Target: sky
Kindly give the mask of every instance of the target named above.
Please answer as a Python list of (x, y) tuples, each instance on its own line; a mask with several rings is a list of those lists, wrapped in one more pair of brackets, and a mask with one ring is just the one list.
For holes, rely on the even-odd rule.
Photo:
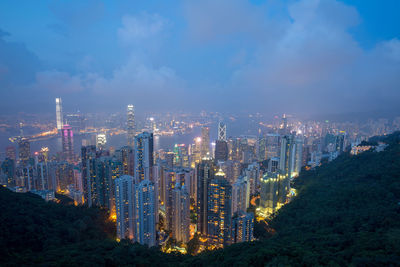
[(53, 112), (55, 108), (54, 97), (62, 97), (65, 111), (123, 111), (127, 104), (133, 104), (142, 112), (193, 111), (248, 112), (314, 114), (387, 110), (400, 111), (400, 11), (400, 0), (255, 0), (251, 1), (239, 0), (160, 0), (156, 1), (112, 0), (1, 0), (0, 5), (0, 114), (20, 112)]

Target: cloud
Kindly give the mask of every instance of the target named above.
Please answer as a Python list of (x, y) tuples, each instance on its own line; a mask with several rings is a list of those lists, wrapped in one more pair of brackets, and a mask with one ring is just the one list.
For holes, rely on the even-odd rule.
[(400, 67), (398, 63), (399, 47), (398, 39), (380, 43), (370, 51), (362, 49), (348, 31), (360, 21), (358, 13), (355, 9), (335, 0), (303, 0), (290, 5), (288, 9), (292, 21), (285, 30), (285, 34), (273, 42), (260, 42), (252, 60), (235, 71), (230, 82), (227, 86), (251, 95), (246, 102), (256, 101), (253, 106), (262, 107), (268, 111), (283, 112), (287, 111), (300, 113), (321, 112), (337, 112), (376, 109), (384, 107), (396, 107), (393, 99), (398, 93)]
[(47, 90), (53, 93), (60, 94), (66, 94), (74, 92), (81, 91), (85, 90), (84, 82), (81, 77), (77, 76), (72, 76), (68, 73), (55, 70), (50, 70), (52, 71), (48, 71), (38, 72), (36, 75), (37, 87)]
[(144, 39), (148, 39), (156, 36), (160, 34), (165, 28), (168, 24), (168, 21), (157, 14), (140, 13), (142, 14), (135, 16), (127, 15), (122, 18), (122, 27), (118, 29), (118, 36), (122, 43), (126, 45), (133, 44), (139, 41), (143, 41)]

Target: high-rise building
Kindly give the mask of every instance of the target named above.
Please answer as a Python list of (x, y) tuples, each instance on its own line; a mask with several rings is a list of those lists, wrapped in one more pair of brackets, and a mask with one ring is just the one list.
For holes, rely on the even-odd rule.
[(123, 175), (115, 180), (115, 201), (116, 211), (117, 233), (117, 237), (120, 239), (128, 239), (135, 240), (135, 225), (136, 221), (135, 214), (135, 198), (134, 177), (127, 175)]
[(141, 244), (147, 245), (150, 247), (156, 246), (156, 233), (155, 229), (156, 223), (156, 218), (155, 214), (156, 210), (155, 197), (155, 188), (154, 183), (147, 179), (146, 179), (135, 185), (135, 218), (136, 216), (135, 227), (136, 241)]
[(129, 146), (133, 147), (134, 143), (135, 133), (135, 121), (134, 106), (130, 104), (130, 105), (127, 106), (127, 132), (128, 146)]
[(198, 231), (203, 235), (207, 235), (208, 231), (207, 225), (208, 217), (208, 199), (209, 185), (211, 180), (214, 176), (215, 170), (215, 166), (211, 160), (202, 160), (196, 167), (197, 192), (197, 207), (198, 227)]
[(10, 146), (6, 147), (6, 158), (13, 160), (15, 163), (16, 159), (16, 150), (14, 146)]
[(73, 140), (73, 135), (72, 128), (68, 125), (64, 125), (62, 128), (61, 132), (62, 134), (62, 146), (63, 156), (66, 161), (70, 162), (70, 163), (74, 161), (74, 154), (73, 147), (74, 149)]
[(249, 184), (245, 178), (246, 177), (240, 176), (237, 180), (232, 186), (232, 214), (234, 214), (240, 212), (246, 212), (248, 207), (249, 207), (250, 195), (250, 188)]
[(260, 204), (260, 206), (257, 210), (258, 214), (266, 218), (272, 214), (282, 205), (278, 204), (280, 196), (280, 186), (281, 180), (285, 179), (285, 177), (278, 174), (278, 172), (273, 173), (269, 172), (265, 174), (261, 180)]
[(104, 150), (107, 142), (106, 134), (102, 133), (103, 134), (97, 134), (96, 137), (96, 146), (98, 150)]
[(93, 204), (93, 199), (97, 199), (96, 198), (97, 191), (95, 186), (96, 178), (96, 146), (83, 146), (81, 149), (81, 153), (82, 175), (82, 179), (84, 195), (84, 201), (90, 208)]
[(134, 151), (135, 159), (134, 163), (135, 171), (135, 178), (140, 181), (147, 180), (152, 180), (153, 155), (153, 133), (143, 132), (135, 137)]
[(30, 149), (30, 144), (28, 140), (24, 138), (23, 138), (18, 142), (19, 162), (23, 165), (24, 165), (28, 164), (30, 157), (31, 154)]
[(232, 238), (233, 243), (248, 242), (252, 241), (254, 239), (253, 235), (254, 229), (254, 213), (249, 213), (241, 212), (233, 216), (232, 223)]
[(215, 152), (215, 156), (214, 154), (215, 160), (216, 162), (223, 161), (227, 161), (228, 159), (228, 145), (226, 141), (224, 140), (218, 140), (216, 141)]
[(177, 182), (174, 189), (173, 188), (172, 197), (172, 232), (173, 238), (179, 242), (187, 243), (189, 241), (190, 217), (190, 198), (185, 185), (181, 186), (179, 182)]
[(225, 178), (225, 174), (220, 170), (215, 174), (215, 178), (211, 179), (209, 185), (207, 218), (208, 216), (207, 225), (207, 231), (209, 242), (217, 247), (224, 247), (227, 245), (231, 244), (231, 223), (232, 215), (231, 210), (232, 188), (228, 181)]
[(57, 129), (60, 131), (63, 127), (63, 119), (62, 106), (62, 102), (61, 98), (57, 98), (55, 99), (56, 103), (56, 115)]
[(178, 166), (182, 167), (187, 168), (190, 166), (189, 158), (188, 147), (184, 144), (175, 144), (174, 149), (174, 166)]
[(129, 146), (125, 146), (117, 150), (115, 154), (117, 158), (122, 164), (122, 173), (126, 175), (129, 175), (134, 176), (134, 157), (133, 148)]
[(202, 127), (201, 132), (202, 137), (201, 138), (201, 158), (210, 157), (210, 142), (209, 127)]
[(227, 141), (226, 128), (226, 124), (222, 122), (219, 122), (218, 127), (218, 140), (223, 141)]

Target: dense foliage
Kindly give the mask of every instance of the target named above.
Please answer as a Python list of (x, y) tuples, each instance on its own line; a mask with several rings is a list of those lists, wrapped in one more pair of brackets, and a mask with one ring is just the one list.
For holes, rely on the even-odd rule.
[[(135, 265), (142, 266), (181, 265), (204, 266), (248, 266), (307, 266), (318, 265), (341, 266), (400, 266), (400, 134), (395, 134), (378, 140), (387, 142), (391, 145), (383, 152), (368, 151), (357, 156), (343, 155), (334, 161), (323, 165), (314, 170), (303, 172), (295, 181), (294, 185), (298, 190), (298, 196), (290, 203), (283, 207), (264, 229), (270, 227), (274, 230), (262, 240), (254, 242), (237, 244), (221, 250), (206, 252), (196, 256), (185, 256), (160, 253), (156, 248), (151, 249), (124, 241), (118, 243), (112, 240), (113, 233), (102, 211), (46, 202), (31, 194), (17, 194), (4, 189), (0, 189), (0, 202), (1, 208), (0, 221), (2, 228), (0, 235), (0, 251), (1, 262), (11, 265), (42, 264), (49, 266), (59, 265), (64, 266), (79, 265), (86, 266), (101, 265), (112, 266)], [(194, 241), (190, 246), (197, 246)]]

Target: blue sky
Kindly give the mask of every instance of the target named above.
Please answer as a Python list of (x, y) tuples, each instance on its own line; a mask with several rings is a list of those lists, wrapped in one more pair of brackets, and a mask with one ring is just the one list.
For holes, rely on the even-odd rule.
[(295, 112), (304, 114), (326, 112), (332, 113), (389, 109), (397, 109), (400, 96), (400, 18), (397, 13), (400, 9), (400, 1), (394, 0), (303, 0), (295, 1), (263, 0), (146, 1), (56, 0), (24, 1), (2, 0), (0, 4), (0, 113), (21, 111), (32, 112), (52, 112), (54, 97), (61, 96), (67, 109), (96, 110), (122, 110), (127, 103), (134, 103), (139, 110), (148, 111), (180, 110), (184, 109), (196, 111), (206, 109), (221, 111)]

